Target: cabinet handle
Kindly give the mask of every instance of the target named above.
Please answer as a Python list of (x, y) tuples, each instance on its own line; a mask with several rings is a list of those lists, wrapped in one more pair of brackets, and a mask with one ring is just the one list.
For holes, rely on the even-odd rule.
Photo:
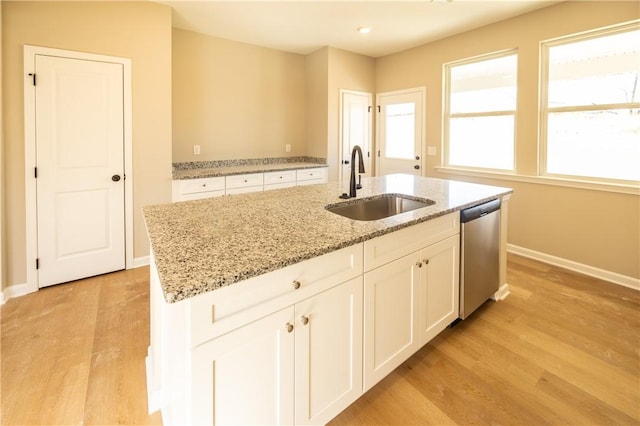
[(287, 332), (290, 333), (293, 331), (294, 327), (291, 323), (287, 323), (286, 326)]
[(295, 290), (299, 289), (301, 287), (301, 283), (297, 280), (294, 280), (292, 284)]
[(420, 268), (422, 267), (422, 262), (416, 262), (416, 266)]
[(423, 264), (428, 265), (429, 263), (429, 259), (426, 259), (422, 261), (425, 263)]
[(303, 325), (307, 325), (309, 322), (309, 318), (307, 316), (303, 316), (300, 318)]

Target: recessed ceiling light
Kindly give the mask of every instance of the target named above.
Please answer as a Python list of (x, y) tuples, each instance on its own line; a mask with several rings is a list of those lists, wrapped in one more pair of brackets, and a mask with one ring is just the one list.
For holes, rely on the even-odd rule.
[(371, 28), (369, 27), (359, 27), (357, 30), (358, 32), (362, 34), (366, 34), (370, 32), (371, 30)]

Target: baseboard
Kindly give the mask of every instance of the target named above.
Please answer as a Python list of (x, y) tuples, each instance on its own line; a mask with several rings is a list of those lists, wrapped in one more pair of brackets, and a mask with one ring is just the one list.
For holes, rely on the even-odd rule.
[(547, 254), (511, 244), (507, 244), (507, 251), (511, 253), (536, 260), (593, 277), (640, 291), (640, 279), (627, 276), (610, 271), (605, 270), (566, 259)]
[(500, 287), (497, 292), (496, 292), (492, 295), (491, 299), (495, 301), (501, 301), (507, 298), (510, 294), (510, 292), (509, 287), (507, 283), (503, 283)]
[(148, 266), (150, 261), (150, 257), (148, 256), (144, 256), (142, 257), (134, 258), (133, 263), (133, 268), (143, 267), (144, 266)]
[(18, 284), (12, 285), (4, 289), (0, 295), (1, 304), (3, 304), (10, 299), (16, 297), (22, 296), (34, 292), (33, 288), (24, 282), (23, 284)]

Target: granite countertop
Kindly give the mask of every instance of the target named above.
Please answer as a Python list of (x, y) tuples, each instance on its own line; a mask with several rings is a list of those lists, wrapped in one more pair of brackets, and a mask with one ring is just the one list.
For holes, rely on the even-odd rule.
[(222, 167), (185, 169), (173, 170), (173, 178), (178, 180), (225, 176), (249, 173), (256, 173), (278, 171), (283, 171), (297, 169), (328, 167), (328, 165), (324, 164), (305, 162), (292, 162), (290, 163), (252, 164), (253, 165), (239, 165)]
[[(261, 192), (150, 206), (143, 208), (149, 237), (166, 302), (173, 303), (355, 244), (396, 230), (511, 193), (511, 189), (507, 188), (407, 175), (397, 174), (380, 177), (364, 178), (356, 199), (344, 200), (337, 197), (345, 191), (338, 182)], [(387, 193), (395, 193), (434, 200), (435, 205), (374, 221), (355, 221), (327, 211), (325, 205), (340, 203), (348, 203), (358, 199)]]

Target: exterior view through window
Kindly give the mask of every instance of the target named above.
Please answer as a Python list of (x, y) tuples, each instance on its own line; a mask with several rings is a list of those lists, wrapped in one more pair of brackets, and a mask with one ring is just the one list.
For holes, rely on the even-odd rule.
[(514, 137), (517, 85), (517, 55), (515, 51), (508, 51), (445, 65), (445, 85), (446, 89), (445, 114), (445, 165), (489, 169), (505, 170), (514, 171)]
[(640, 179), (640, 26), (636, 25), (601, 31), (544, 43), (542, 47), (543, 72), (542, 83), (541, 149), (543, 173), (549, 175), (561, 175), (591, 179), (636, 181)]

